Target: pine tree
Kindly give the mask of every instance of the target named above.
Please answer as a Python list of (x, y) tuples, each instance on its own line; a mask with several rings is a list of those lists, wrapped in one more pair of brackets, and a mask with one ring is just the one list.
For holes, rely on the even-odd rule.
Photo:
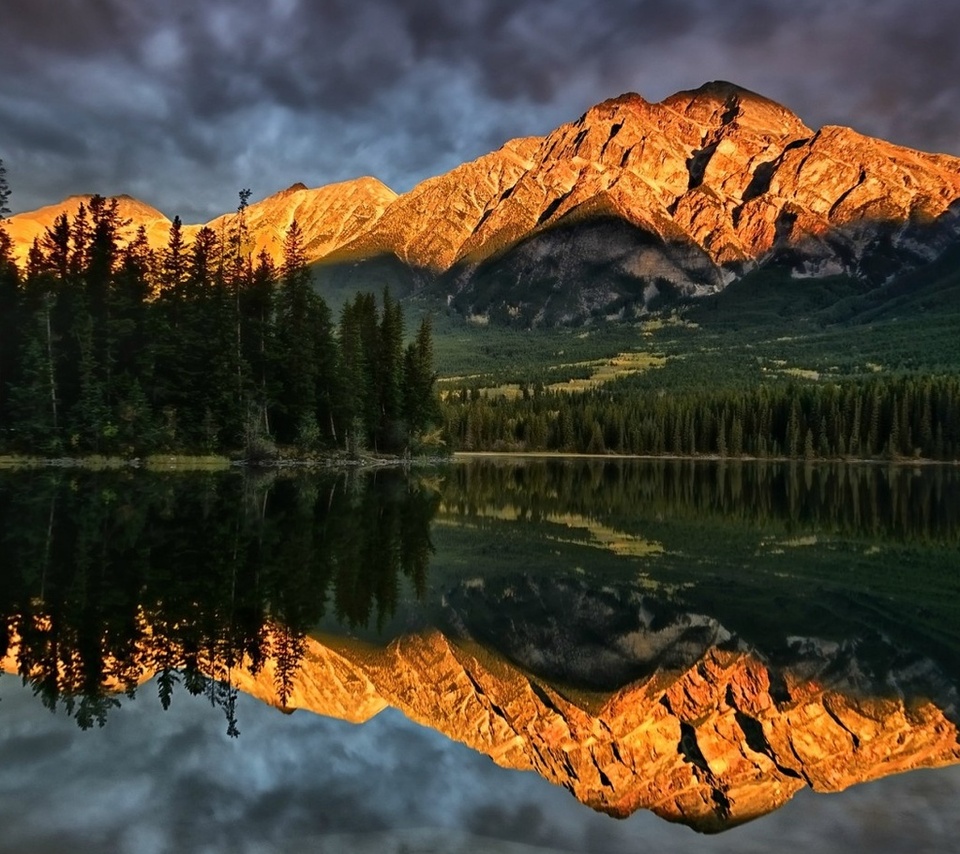
[(281, 271), (277, 318), (279, 375), (282, 386), (278, 416), (275, 420), (278, 438), (283, 442), (299, 444), (306, 447), (316, 445), (319, 439), (319, 429), (316, 418), (317, 404), (317, 363), (315, 349), (315, 339), (311, 325), (313, 318), (310, 279), (303, 251), (302, 233), (295, 219), (287, 232), (284, 247), (284, 259)]
[(242, 338), (244, 343), (243, 357), (251, 373), (251, 387), (252, 403), (245, 428), (245, 443), (248, 449), (260, 443), (269, 443), (271, 434), (270, 410), (277, 395), (275, 375), (276, 343), (274, 327), (275, 299), (274, 293), (277, 285), (277, 272), (269, 255), (263, 250), (258, 256), (249, 285), (242, 297), (241, 309), (244, 325)]
[(150, 330), (155, 358), (154, 370), (148, 386), (147, 395), (153, 408), (157, 424), (161, 431), (156, 440), (171, 450), (176, 443), (178, 407), (181, 401), (181, 385), (185, 368), (182, 362), (184, 354), (181, 337), (185, 332), (189, 250), (184, 241), (180, 217), (176, 216), (171, 224), (166, 246), (159, 252), (156, 275), (156, 299), (152, 304), (149, 316)]
[(802, 430), (800, 416), (800, 408), (799, 403), (796, 397), (792, 395), (793, 399), (790, 409), (789, 418), (785, 440), (785, 446), (787, 450), (787, 455), (792, 459), (799, 457), (801, 449), (801, 434)]
[(188, 293), (196, 296), (188, 300), (191, 310), (190, 337), (193, 341), (193, 362), (198, 390), (191, 395), (190, 403), (194, 411), (200, 410), (199, 418), (191, 419), (202, 447), (211, 450), (226, 446), (236, 446), (243, 434), (244, 412), (243, 400), (238, 399), (238, 359), (236, 349), (236, 314), (233, 284), (228, 278), (228, 266), (225, 262), (227, 249), (211, 229), (201, 229), (193, 244)]
[(17, 382), (11, 386), (9, 394), (9, 408), (12, 443), (23, 451), (54, 454), (60, 451), (58, 398), (54, 372), (54, 347), (49, 309), (45, 307), (34, 312), (27, 317), (18, 359)]
[(22, 332), (21, 328), (19, 272), (12, 255), (12, 242), (0, 221), (0, 441), (2, 441), (2, 430), (8, 422), (8, 387), (16, 378), (16, 369), (17, 357), (21, 344)]
[(402, 381), (403, 363), (403, 316), (399, 302), (392, 298), (388, 288), (383, 290), (383, 307), (378, 331), (374, 377), (378, 392), (378, 417), (376, 430), (377, 438), (376, 444), (381, 450), (398, 451), (406, 445), (407, 429), (401, 422), (403, 399)]
[(158, 299), (174, 303), (183, 299), (187, 275), (188, 250), (184, 240), (180, 216), (175, 216), (170, 228), (166, 247), (161, 251), (159, 260), (158, 287)]
[(111, 422), (112, 403), (115, 391), (116, 358), (110, 347), (111, 331), (111, 295), (119, 259), (119, 239), (120, 221), (117, 202), (95, 194), (89, 201), (89, 237), (83, 245), (86, 228), (85, 217), (79, 212), (74, 224), (73, 266), (76, 277), (76, 303), (67, 326), (69, 336), (78, 346), (78, 385), (75, 398), (69, 401), (67, 416), (73, 431), (73, 445), (77, 450), (96, 451), (106, 450), (116, 434), (116, 425)]
[[(416, 438), (439, 420), (439, 405), (434, 388), (436, 378), (433, 363), (432, 320), (428, 315), (422, 320), (415, 339), (407, 346), (404, 356), (402, 385), (403, 405), (403, 416), (406, 422), (410, 437)], [(537, 433), (536, 441), (539, 446), (546, 443), (546, 422), (540, 419), (544, 429)]]
[(117, 448), (122, 453), (128, 454), (152, 446), (154, 425), (150, 404), (144, 389), (152, 387), (155, 358), (153, 328), (149, 313), (149, 301), (153, 288), (151, 283), (154, 261), (153, 253), (148, 244), (145, 229), (141, 225), (135, 237), (124, 250), (108, 300), (107, 342), (109, 363), (115, 366), (109, 397), (110, 421), (116, 431)]
[(365, 357), (361, 329), (361, 317), (362, 305), (359, 294), (354, 300), (346, 303), (342, 311), (338, 331), (340, 383), (337, 399), (339, 405), (337, 420), (340, 424), (345, 448), (349, 453), (356, 453), (365, 439), (366, 432), (363, 417), (364, 400), (369, 394), (366, 384)]
[[(212, 450), (239, 435), (239, 424), (236, 420), (234, 338), (232, 300), (224, 286), (221, 244), (214, 230), (204, 227), (197, 233), (187, 255), (186, 270), (181, 292), (168, 288), (161, 292), (159, 322), (165, 352), (157, 365), (156, 399), (166, 440), (181, 448)], [(172, 245), (168, 242), (168, 261)]]
[(331, 312), (326, 302), (318, 294), (311, 292), (311, 310), (310, 325), (313, 336), (313, 354), (315, 362), (315, 384), (316, 421), (325, 445), (337, 446), (338, 440), (335, 415), (339, 408), (340, 380), (340, 357), (335, 336)]
[(11, 213), (8, 204), (10, 192), (2, 159), (0, 159), (0, 441), (2, 441), (2, 432), (7, 422), (8, 385), (15, 377), (14, 369), (20, 342), (18, 326), (19, 288), (19, 274), (13, 259), (12, 242), (2, 222), (6, 214)]
[(365, 446), (373, 445), (376, 450), (380, 420), (380, 383), (377, 376), (380, 326), (374, 294), (360, 293), (343, 307), (339, 327), (340, 373), (341, 379), (338, 397), (345, 447), (352, 454)]
[(252, 268), (249, 250), (249, 234), (246, 219), (246, 212), (251, 193), (251, 189), (241, 189), (239, 193), (239, 202), (230, 237), (231, 268), (229, 277), (233, 295), (234, 321), (234, 347), (236, 382), (236, 405), (239, 413), (245, 410), (245, 391), (247, 373), (243, 357), (243, 348), (242, 293), (250, 283)]

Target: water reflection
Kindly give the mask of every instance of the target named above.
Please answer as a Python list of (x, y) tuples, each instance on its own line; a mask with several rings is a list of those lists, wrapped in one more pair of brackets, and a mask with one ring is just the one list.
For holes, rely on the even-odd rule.
[(20, 673), (47, 707), (65, 709), (84, 728), (104, 723), (109, 712), (152, 677), (164, 709), (179, 688), (206, 696), (226, 714), (228, 733), (236, 736), (238, 691), (285, 709), (301, 708), (360, 723), (390, 706), (512, 768), (533, 769), (595, 808), (622, 817), (641, 807), (705, 831), (723, 829), (776, 808), (805, 786), (828, 792), (891, 772), (959, 761), (958, 722), (960, 479), (955, 469), (599, 462), (505, 463), (489, 461), (409, 477), (396, 471), (321, 477), (304, 473), (172, 475), (79, 472), (5, 475), (0, 481), (4, 573), (0, 581), (4, 668)]
[(960, 544), (960, 477), (955, 467), (937, 465), (928, 467), (834, 464), (707, 463), (689, 460), (573, 460), (567, 461), (531, 460), (519, 465), (509, 458), (492, 457), (455, 468), (444, 499), (452, 511), (464, 516), (486, 516), (509, 507), (519, 516), (534, 521), (554, 515), (576, 514), (632, 527), (640, 516), (668, 516), (679, 519), (721, 518), (728, 523), (742, 522), (763, 526), (778, 524), (786, 530), (825, 530), (849, 535)]
[(431, 547), (429, 525), (437, 504), (436, 494), (395, 473), (383, 472), (367, 477), (339, 477), (204, 475), (150, 475), (78, 472), (70, 473), (6, 475), (0, 482), (0, 512), (5, 569), (0, 584), (0, 606), (5, 616), (0, 647), (48, 708), (60, 706), (84, 728), (103, 723), (121, 694), (132, 695), (140, 683), (157, 673), (160, 701), (166, 708), (178, 683), (193, 694), (205, 693), (226, 712), (231, 733), (235, 732), (233, 670), (241, 665), (256, 674), (269, 662), (280, 705), (284, 705), (304, 651), (305, 634), (330, 610), (345, 627), (384, 622), (394, 612), (401, 577), (423, 590)]

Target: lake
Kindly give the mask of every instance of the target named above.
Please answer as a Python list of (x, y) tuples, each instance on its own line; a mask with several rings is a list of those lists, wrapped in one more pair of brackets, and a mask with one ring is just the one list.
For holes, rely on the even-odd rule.
[(53, 469), (0, 473), (2, 675), (0, 679), (0, 851), (487, 852), (586, 851), (955, 851), (960, 833), (960, 471), (957, 467), (617, 460), (487, 458), (409, 470), (165, 472)]

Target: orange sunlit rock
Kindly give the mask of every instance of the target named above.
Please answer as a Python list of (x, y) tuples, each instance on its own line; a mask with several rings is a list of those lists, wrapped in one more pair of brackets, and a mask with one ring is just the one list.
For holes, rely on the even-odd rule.
[[(284, 234), (295, 217), (303, 231), (306, 260), (340, 264), (391, 255), (410, 267), (440, 273), (459, 266), (468, 268), (559, 226), (608, 219), (621, 221), (654, 238), (665, 251), (586, 243), (577, 250), (643, 281), (663, 280), (692, 292), (716, 289), (786, 245), (796, 249), (795, 266), (801, 274), (820, 275), (839, 272), (871, 251), (879, 236), (913, 259), (932, 259), (960, 232), (960, 158), (910, 150), (836, 126), (813, 131), (785, 107), (732, 84), (717, 82), (652, 103), (633, 93), (606, 101), (545, 136), (511, 140), (498, 150), (425, 181), (400, 197), (372, 177), (311, 189), (299, 184), (250, 206), (246, 213), (252, 255), (263, 249), (279, 261)], [(19, 260), (59, 212), (73, 213), (81, 196), (63, 203), (12, 217), (7, 224)], [(164, 245), (169, 223), (157, 210), (121, 196), (121, 217), (130, 220), (128, 237), (142, 223), (154, 248)], [(208, 222), (215, 231), (228, 233), (233, 214)], [(200, 226), (188, 226), (184, 233), (188, 239)], [(559, 252), (563, 248), (548, 246), (540, 252)]]

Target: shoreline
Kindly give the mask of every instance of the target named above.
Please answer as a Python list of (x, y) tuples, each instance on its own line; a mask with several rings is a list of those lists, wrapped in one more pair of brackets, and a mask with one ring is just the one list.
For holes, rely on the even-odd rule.
[(861, 458), (817, 458), (810, 460), (804, 458), (741, 456), (660, 454), (656, 455), (607, 453), (602, 454), (544, 451), (457, 451), (452, 454), (452, 459), (465, 462), (474, 459), (494, 458), (515, 459), (603, 460), (614, 461), (625, 460), (648, 461), (678, 461), (724, 463), (770, 463), (804, 465), (823, 465), (832, 464), (855, 465), (882, 465), (899, 467), (912, 466), (939, 466), (960, 467), (960, 460), (938, 460), (926, 458), (883, 458), (879, 457)]
[(352, 456), (331, 454), (326, 456), (294, 457), (263, 460), (232, 459), (226, 456), (208, 455), (155, 454), (143, 457), (114, 457), (110, 456), (54, 457), (0, 455), (0, 471), (51, 469), (115, 470), (126, 469), (153, 471), (210, 471), (304, 469), (363, 469), (433, 465), (448, 461), (450, 457), (427, 456), (407, 457), (368, 455)]
[(522, 460), (571, 460), (616, 461), (661, 461), (732, 464), (758, 464), (771, 463), (801, 466), (841, 465), (902, 467), (960, 467), (960, 460), (937, 460), (925, 458), (819, 458), (808, 460), (803, 458), (775, 457), (662, 454), (658, 455), (540, 451), (456, 451), (451, 454), (407, 457), (368, 455), (352, 456), (332, 454), (324, 456), (292, 457), (269, 460), (247, 460), (215, 455), (199, 455), (157, 454), (144, 457), (112, 457), (108, 456), (54, 457), (0, 455), (0, 471), (51, 469), (178, 471), (274, 470), (285, 469), (361, 469), (433, 466), (481, 459)]

